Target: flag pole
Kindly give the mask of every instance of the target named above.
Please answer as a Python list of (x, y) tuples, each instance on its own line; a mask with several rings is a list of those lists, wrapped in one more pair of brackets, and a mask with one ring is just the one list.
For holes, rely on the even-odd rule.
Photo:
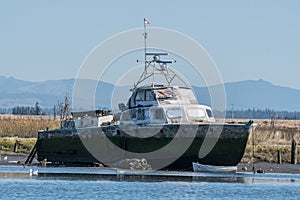
[(146, 20), (148, 19), (144, 18), (144, 55), (145, 53), (144, 57), (145, 69), (146, 71), (147, 64), (146, 60), (147, 58), (146, 54), (147, 50), (146, 41), (147, 37), (146, 26)]

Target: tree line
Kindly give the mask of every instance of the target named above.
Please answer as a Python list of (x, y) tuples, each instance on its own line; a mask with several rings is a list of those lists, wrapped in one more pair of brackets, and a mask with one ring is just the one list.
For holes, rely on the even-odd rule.
[(226, 113), (215, 110), (214, 113), (215, 117), (219, 117), (224, 116), (225, 113), (226, 118), (246, 119), (270, 119), (272, 118), (277, 119), (296, 120), (300, 119), (300, 112), (294, 111), (293, 112), (289, 111), (277, 111), (270, 109), (258, 109), (252, 108), (254, 109), (250, 109), (230, 110), (226, 110)]
[[(214, 115), (216, 118), (226, 116), (226, 118), (249, 119), (270, 119), (272, 118), (277, 119), (296, 120), (300, 120), (300, 112), (296, 111), (293, 112), (289, 111), (277, 111), (270, 109), (258, 109), (253, 108), (253, 109), (228, 110), (224, 112), (219, 111), (214, 109)], [(5, 114), (28, 115), (43, 115), (54, 116), (54, 117), (58, 116), (61, 118), (67, 117), (70, 113), (70, 107), (68, 98), (66, 97), (64, 102), (59, 101), (51, 108), (41, 108), (38, 101), (33, 107), (25, 106), (18, 106), (11, 108), (0, 108), (0, 114)]]
[(4, 114), (23, 115), (43, 115), (54, 116), (54, 120), (58, 115), (60, 118), (64, 118), (69, 116), (70, 112), (70, 106), (68, 97), (66, 96), (64, 102), (57, 101), (57, 104), (54, 105), (53, 108), (44, 108), (42, 109), (38, 101), (36, 102), (34, 106), (18, 106), (10, 108), (0, 108), (0, 114)]
[(39, 102), (36, 102), (35, 106), (34, 107), (24, 106), (17, 106), (12, 108), (11, 110), (11, 114), (20, 115), (45, 115), (45, 113), (43, 113), (39, 104)]

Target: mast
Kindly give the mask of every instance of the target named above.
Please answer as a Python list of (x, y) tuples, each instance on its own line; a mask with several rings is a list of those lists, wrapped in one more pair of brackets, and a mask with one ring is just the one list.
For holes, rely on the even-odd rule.
[(149, 21), (147, 18), (144, 18), (144, 57), (145, 69), (146, 71), (147, 65), (147, 61), (146, 63), (147, 55), (146, 57), (147, 49), (147, 42), (146, 44), (147, 36), (146, 25), (151, 23)]
[[(137, 82), (135, 83), (133, 89), (132, 87), (131, 91), (134, 91), (140, 83), (144, 82), (147, 79), (151, 77), (153, 78), (152, 81), (152, 85), (154, 88), (154, 76), (157, 75), (163, 75), (168, 85), (169, 86), (170, 86), (172, 81), (176, 78), (178, 78), (186, 87), (187, 85), (183, 79), (176, 74), (173, 70), (169, 68), (168, 64), (176, 62), (176, 60), (160, 60), (160, 56), (166, 56), (169, 54), (165, 52), (147, 52), (147, 32), (146, 25), (150, 23), (148, 19), (144, 17), (144, 34), (143, 32), (144, 40), (144, 71), (141, 75)], [(153, 56), (152, 60), (147, 58), (149, 57), (147, 56)], [(148, 70), (151, 67), (152, 71)], [(136, 61), (139, 62), (139, 60)]]

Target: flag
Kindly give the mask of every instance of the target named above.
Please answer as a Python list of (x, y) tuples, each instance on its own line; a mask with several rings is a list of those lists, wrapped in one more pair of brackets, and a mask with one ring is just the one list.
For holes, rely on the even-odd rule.
[(144, 24), (150, 24), (149, 20), (146, 18), (144, 18)]

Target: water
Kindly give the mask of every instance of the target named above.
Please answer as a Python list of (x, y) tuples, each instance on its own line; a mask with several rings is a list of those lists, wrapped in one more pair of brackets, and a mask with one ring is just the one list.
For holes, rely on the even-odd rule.
[(101, 199), (203, 199), (300, 199), (300, 174), (260, 174), (242, 173), (232, 174), (210, 174), (187, 172), (142, 172), (111, 169), (79, 168), (42, 168), (32, 167), (33, 170), (39, 170), (39, 176), (29, 176), (29, 167), (24, 168), (17, 166), (0, 166), (0, 199)]

